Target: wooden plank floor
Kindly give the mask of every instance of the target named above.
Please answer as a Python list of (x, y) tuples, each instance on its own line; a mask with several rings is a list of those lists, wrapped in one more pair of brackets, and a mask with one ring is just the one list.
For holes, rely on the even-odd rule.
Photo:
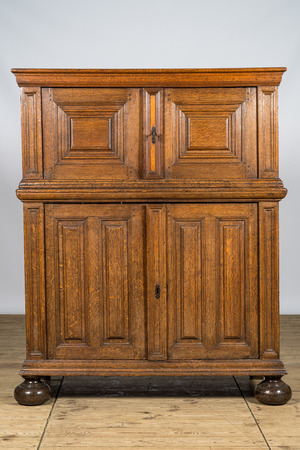
[(13, 397), (13, 389), (21, 380), (18, 374), (24, 355), (24, 317), (13, 315), (0, 316), (0, 448), (21, 449), (31, 448), (38, 449), (64, 448), (89, 449), (170, 449), (241, 449), (245, 450), (263, 448), (300, 450), (300, 316), (281, 316), (282, 338), (281, 354), (289, 373), (285, 378), (293, 390), (293, 398), (287, 405), (275, 407), (259, 404), (253, 397), (253, 384), (246, 377), (176, 378), (117, 378), (77, 377), (54, 378), (50, 381), (54, 396), (46, 405), (32, 407), (18, 406)]

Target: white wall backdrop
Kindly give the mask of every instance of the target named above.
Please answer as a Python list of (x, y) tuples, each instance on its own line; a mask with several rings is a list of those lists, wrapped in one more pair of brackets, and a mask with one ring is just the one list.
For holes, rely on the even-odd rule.
[(287, 198), (282, 201), (280, 210), (281, 306), (281, 313), (300, 313), (299, 289), (300, 269), (300, 147), (299, 143), (300, 129), (300, 0), (185, 0), (0, 0), (0, 153), (1, 248), (0, 261), (0, 313), (24, 313), (24, 301), (22, 204), (15, 196), (15, 190), (21, 178), (21, 158), (19, 90), (10, 71), (11, 67), (56, 68), (177, 68), (288, 66), (288, 72), (284, 75), (279, 97), (280, 127), (280, 175), (289, 191)]

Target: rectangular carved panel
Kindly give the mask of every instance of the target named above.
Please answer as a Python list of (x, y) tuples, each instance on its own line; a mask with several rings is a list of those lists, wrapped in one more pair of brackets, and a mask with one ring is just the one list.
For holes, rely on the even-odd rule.
[(127, 222), (113, 221), (102, 221), (103, 250), (103, 289), (105, 302), (104, 303), (104, 341), (109, 341), (114, 339), (118, 339), (128, 341), (128, 275), (127, 271), (128, 263), (128, 226)]
[(129, 89), (123, 88), (115, 89), (73, 88), (67, 89), (61, 88), (55, 89), (42, 89), (43, 99), (43, 133), (45, 174), (47, 178), (56, 179), (116, 180), (137, 179), (139, 170), (140, 158), (139, 152), (141, 115), (140, 108), (140, 93), (138, 89)]
[(85, 280), (84, 267), (85, 263), (84, 232), (84, 221), (76, 221), (66, 222), (60, 221), (58, 224), (59, 254), (60, 306), (61, 330), (61, 342), (70, 342), (77, 341), (85, 343), (84, 328), (84, 290)]
[(71, 150), (83, 150), (87, 149), (95, 150), (106, 149), (111, 147), (111, 126), (109, 118), (99, 118), (95, 117), (81, 118), (74, 117), (71, 121)]
[(45, 278), (44, 255), (44, 205), (41, 203), (33, 204), (35, 203), (28, 204), (24, 203), (24, 225), (25, 277), (26, 320), (26, 349), (27, 359), (44, 359), (47, 357), (46, 341), (46, 322), (45, 299)]
[(176, 259), (175, 263), (177, 267), (177, 286), (178, 290), (177, 305), (177, 342), (187, 339), (197, 340), (201, 340), (201, 290), (202, 284), (201, 276), (202, 272), (201, 268), (202, 262), (201, 223), (184, 223), (176, 222), (175, 227), (175, 235)]
[(148, 359), (153, 360), (162, 360), (167, 359), (167, 327), (166, 304), (166, 210), (165, 206), (157, 205), (153, 206), (147, 205), (146, 209), (147, 243), (147, 307), (148, 339)]
[(163, 119), (164, 121), (163, 112), (163, 90), (153, 89), (143, 89), (143, 110), (144, 114), (143, 123), (143, 138), (144, 146), (143, 150), (144, 158), (144, 178), (163, 178)]
[(223, 336), (224, 340), (228, 339), (245, 340), (244, 305), (244, 300), (246, 295), (245, 288), (245, 225), (244, 221), (233, 220), (231, 221), (222, 220), (219, 222), (220, 230), (220, 286), (221, 300), (224, 324), (223, 331)]
[(41, 114), (41, 88), (28, 88), (26, 87), (21, 89), (21, 114), (22, 134), (23, 178), (39, 179), (43, 178), (42, 133), (41, 123), (42, 119)]
[(170, 359), (180, 359), (205, 357), (205, 350), (202, 335), (202, 325), (204, 321), (203, 301), (205, 303), (204, 286), (204, 276), (206, 264), (205, 247), (205, 236), (206, 232), (205, 219), (205, 214), (200, 207), (181, 205), (168, 205), (167, 234), (168, 247), (167, 251), (168, 269), (168, 340), (169, 344), (168, 353)]
[(183, 178), (219, 179), (252, 178), (257, 176), (256, 109), (256, 88), (223, 89), (201, 88), (199, 89), (165, 89), (165, 157), (166, 177), (174, 179)]
[(279, 358), (279, 233), (278, 222), (279, 216), (278, 203), (259, 203), (259, 255), (260, 303), (260, 354), (263, 359), (274, 359)]
[(48, 305), (47, 314), (50, 357), (58, 359), (134, 359), (145, 358), (145, 325), (143, 248), (144, 222), (141, 205), (106, 205), (79, 204), (75, 205), (46, 205), (47, 291)]
[(227, 117), (215, 117), (211, 118), (206, 117), (202, 118), (191, 118), (189, 122), (190, 133), (189, 131), (190, 141), (189, 147), (191, 150), (194, 149), (204, 150), (211, 149), (228, 149), (228, 134), (227, 130), (228, 128), (227, 121)]
[(223, 206), (223, 211), (216, 211), (216, 240), (217, 252), (216, 265), (219, 283), (218, 301), (219, 305), (219, 321), (217, 345), (225, 354), (235, 350), (245, 357), (258, 357), (258, 311), (257, 248), (257, 206), (253, 204), (239, 204), (241, 205)]
[(259, 176), (263, 178), (278, 178), (278, 87), (265, 86), (267, 87), (258, 87), (258, 138), (259, 160)]

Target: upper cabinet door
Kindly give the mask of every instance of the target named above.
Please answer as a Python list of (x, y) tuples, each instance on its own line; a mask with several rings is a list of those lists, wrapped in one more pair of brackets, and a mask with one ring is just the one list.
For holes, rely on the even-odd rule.
[(43, 123), (44, 173), (45, 178), (56, 179), (116, 180), (117, 181), (134, 179), (138, 178), (140, 138), (140, 93), (138, 89), (117, 88), (113, 89), (73, 88), (43, 88), (42, 93)]
[(220, 180), (230, 179), (257, 178), (257, 140), (256, 117), (256, 88), (200, 88), (188, 89), (165, 89), (165, 132), (164, 136), (165, 152), (165, 176), (169, 179)]
[(186, 88), (178, 89), (146, 88), (142, 89), (120, 88), (42, 88), (43, 145), (43, 165), (45, 178), (55, 180), (89, 180), (126, 181), (142, 179), (197, 180), (223, 180), (253, 178), (257, 178), (257, 139), (256, 88), (240, 88)]

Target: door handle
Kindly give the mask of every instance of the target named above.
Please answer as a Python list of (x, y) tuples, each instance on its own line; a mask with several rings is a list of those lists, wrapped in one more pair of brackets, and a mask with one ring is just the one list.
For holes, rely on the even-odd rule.
[(154, 145), (156, 143), (156, 139), (158, 136), (156, 132), (156, 128), (154, 125), (152, 128), (149, 136), (152, 136), (152, 139), (151, 140)]

